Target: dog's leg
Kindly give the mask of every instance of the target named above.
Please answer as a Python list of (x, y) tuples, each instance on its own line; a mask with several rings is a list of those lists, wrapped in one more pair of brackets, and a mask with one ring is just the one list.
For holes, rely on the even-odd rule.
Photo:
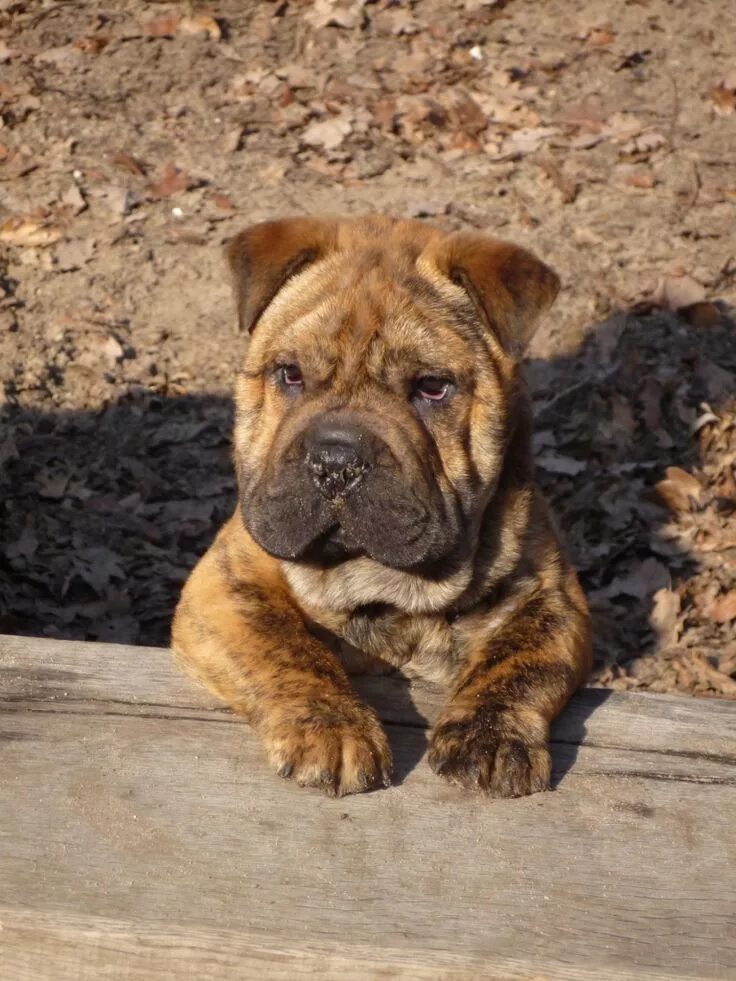
[(450, 699), (443, 710), (431, 736), (429, 762), (435, 772), (462, 786), (479, 788), (497, 797), (516, 797), (549, 788), (551, 764), (548, 748), (549, 725), (584, 679), (590, 667), (590, 646), (587, 607), (574, 575), (571, 571), (556, 589), (539, 589), (496, 631), (470, 651), (461, 668)]
[(335, 796), (389, 785), (392, 765), (390, 747), (376, 714), (353, 692), (343, 667), (328, 649), (307, 630), (280, 577), (278, 565), (257, 549), (234, 518), (223, 530), (212, 547), (196, 567), (184, 589), (173, 624), (172, 647), (185, 667), (252, 724), (263, 742), (270, 762), (282, 776), (291, 777), (301, 785), (318, 786)]

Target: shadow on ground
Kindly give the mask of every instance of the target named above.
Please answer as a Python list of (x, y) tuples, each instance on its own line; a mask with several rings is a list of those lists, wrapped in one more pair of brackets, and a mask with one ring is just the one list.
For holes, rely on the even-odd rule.
[[(167, 399), (144, 391), (95, 413), (38, 414), (6, 399), (0, 429), (0, 630), (13, 633), (157, 645), (167, 645), (170, 619), (181, 584), (235, 504), (235, 487), (229, 445), (232, 416), (228, 397), (201, 395)], [(703, 563), (672, 530), (672, 517), (652, 493), (668, 467), (701, 468), (701, 482), (707, 486), (700, 441), (693, 434), (705, 412), (714, 418), (736, 391), (736, 346), (732, 321), (701, 327), (660, 311), (646, 316), (616, 315), (592, 331), (582, 351), (570, 357), (530, 362), (527, 367), (537, 412), (536, 449), (540, 479), (553, 504), (593, 605), (600, 681), (611, 683), (619, 666), (653, 648), (652, 595), (703, 572)], [(736, 501), (712, 492), (713, 522), (727, 521)], [(707, 624), (695, 638), (699, 644), (719, 644), (717, 631), (706, 637)], [(717, 568), (705, 571), (717, 581)]]

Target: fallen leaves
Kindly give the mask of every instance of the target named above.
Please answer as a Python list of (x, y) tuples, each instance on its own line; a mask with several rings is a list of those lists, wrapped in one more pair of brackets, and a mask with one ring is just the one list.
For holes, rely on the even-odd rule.
[(583, 473), (586, 469), (586, 463), (552, 451), (547, 451), (537, 457), (537, 464), (543, 469), (550, 473), (569, 476), (575, 476)]
[(17, 50), (10, 48), (4, 40), (0, 40), (0, 64), (5, 63), (18, 56), (19, 52)]
[[(540, 365), (534, 385), (539, 430), (534, 438), (539, 478), (562, 520), (593, 609), (599, 669), (595, 679), (613, 687), (692, 691), (731, 697), (736, 660), (729, 661), (729, 642), (736, 653), (731, 594), (736, 580), (736, 441), (736, 360), (731, 321), (714, 324), (705, 332), (689, 326), (681, 314), (652, 307), (651, 314), (617, 315), (601, 328), (595, 347), (589, 347), (586, 368), (570, 380), (571, 360), (565, 372)], [(672, 267), (669, 274), (678, 280), (686, 274), (683, 268)], [(649, 648), (656, 656), (635, 656)], [(707, 402), (709, 390), (721, 393)]]
[(612, 582), (601, 591), (601, 595), (610, 598), (621, 596), (631, 597), (639, 600), (651, 597), (660, 590), (669, 586), (670, 576), (666, 567), (656, 559), (651, 557), (646, 559), (628, 574), (616, 577)]
[(199, 185), (200, 181), (191, 177), (187, 172), (175, 165), (172, 161), (168, 161), (164, 166), (161, 178), (149, 186), (148, 191), (151, 197), (155, 199), (167, 199), (180, 193), (191, 189)]
[(724, 594), (719, 597), (710, 604), (706, 611), (707, 615), (716, 623), (723, 624), (736, 620), (736, 588)]
[(706, 295), (705, 287), (683, 270), (678, 273), (667, 274), (661, 278), (651, 298), (651, 302), (656, 306), (676, 312), (682, 309), (703, 301)]
[(118, 151), (110, 154), (110, 161), (119, 168), (125, 171), (132, 176), (141, 177), (145, 176), (147, 168), (143, 162), (127, 151)]
[(313, 122), (302, 132), (302, 138), (305, 143), (312, 146), (318, 146), (326, 150), (332, 150), (338, 147), (352, 130), (352, 126), (348, 118), (336, 116), (327, 119)]
[(723, 116), (731, 115), (736, 109), (736, 70), (733, 70), (708, 92), (708, 96), (714, 110), (718, 115)]
[(82, 193), (76, 184), (72, 184), (61, 196), (61, 203), (69, 211), (72, 216), (76, 216), (83, 212), (87, 207), (87, 203)]
[(38, 168), (38, 162), (31, 154), (29, 150), (22, 148), (15, 148), (11, 149), (2, 145), (0, 151), (0, 181), (11, 181), (27, 175)]
[(188, 16), (184, 16), (174, 13), (170, 13), (152, 19), (146, 22), (143, 27), (145, 35), (155, 38), (173, 38), (178, 35), (204, 35), (213, 40), (218, 41), (222, 38), (222, 29), (219, 23), (213, 16), (204, 13)]
[(97, 188), (96, 193), (107, 209), (115, 218), (121, 218), (127, 216), (135, 207), (138, 202), (138, 198), (129, 188), (116, 184), (103, 184)]
[(181, 17), (174, 13), (170, 13), (154, 18), (144, 23), (143, 27), (144, 33), (150, 37), (159, 38), (171, 38), (175, 36)]
[(33, 218), (14, 217), (6, 220), (0, 227), (0, 242), (22, 248), (44, 248), (50, 246), (59, 241), (62, 236), (62, 230), (47, 221)]
[(620, 151), (621, 154), (630, 158), (638, 160), (647, 159), (652, 153), (666, 145), (667, 141), (663, 134), (650, 130), (639, 133), (622, 143)]
[(73, 42), (73, 46), (85, 54), (94, 55), (99, 55), (110, 43), (112, 39), (109, 35), (96, 34), (79, 38)]
[(650, 190), (655, 187), (657, 180), (654, 174), (650, 172), (642, 172), (644, 173), (631, 174), (626, 177), (624, 183), (629, 186), (645, 190)]
[(364, 19), (363, 3), (347, 0), (315, 0), (304, 14), (304, 21), (316, 30), (330, 26), (351, 30), (360, 26)]
[(616, 40), (616, 33), (611, 24), (606, 24), (598, 27), (591, 28), (585, 38), (586, 44), (589, 48), (609, 47)]
[(703, 495), (703, 487), (695, 477), (679, 467), (668, 467), (666, 471), (666, 479), (658, 482), (655, 487), (658, 496), (669, 509), (674, 512), (686, 512), (691, 510), (693, 506), (697, 506)]
[(199, 35), (203, 34), (212, 40), (219, 41), (222, 36), (222, 29), (216, 18), (204, 13), (190, 16), (185, 16), (180, 19), (177, 28), (177, 33), (185, 35)]

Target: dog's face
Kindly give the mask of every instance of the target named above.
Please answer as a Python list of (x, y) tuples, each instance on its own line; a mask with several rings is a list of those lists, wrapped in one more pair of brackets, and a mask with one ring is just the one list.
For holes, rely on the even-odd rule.
[(552, 302), (559, 286), (555, 274), (527, 252), (476, 233), (444, 234), (420, 222), (371, 217), (351, 220), (293, 219), (256, 226), (238, 235), (229, 246), (242, 326), (250, 334), (244, 368), (238, 380), (235, 452), (246, 528), (262, 548), (276, 557), (326, 568), (365, 555), (384, 566), (431, 576), (472, 553), (483, 513), (502, 474), (505, 452), (516, 421), (517, 360), (531, 334), (538, 314)]

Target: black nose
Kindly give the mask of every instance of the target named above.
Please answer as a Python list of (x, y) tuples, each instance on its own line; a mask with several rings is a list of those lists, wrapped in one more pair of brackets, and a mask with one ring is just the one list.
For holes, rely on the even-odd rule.
[(359, 484), (369, 464), (369, 436), (354, 424), (331, 420), (322, 420), (312, 427), (305, 436), (306, 463), (320, 492), (331, 501), (343, 498)]

